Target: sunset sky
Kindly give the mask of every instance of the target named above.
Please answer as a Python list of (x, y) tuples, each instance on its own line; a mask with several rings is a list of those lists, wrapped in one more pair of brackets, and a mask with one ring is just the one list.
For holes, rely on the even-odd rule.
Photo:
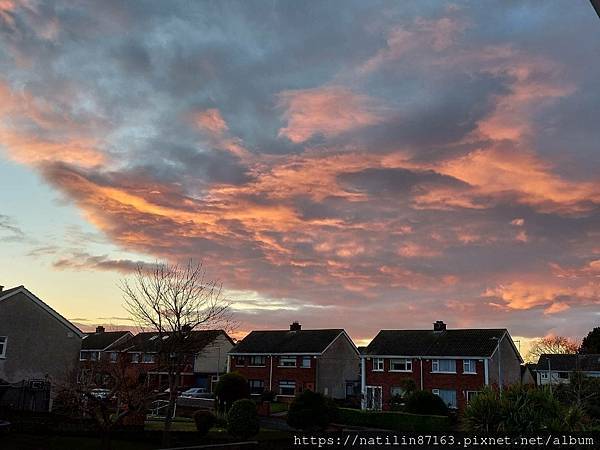
[(580, 338), (600, 322), (600, 22), (588, 1), (471, 2), (409, 1), (276, 1), (162, 2), (0, 0), (0, 283), (8, 287), (23, 284), (64, 315), (82, 326), (128, 324), (117, 284), (139, 261), (203, 259), (210, 277), (221, 279), (234, 305), (240, 336), (250, 329), (283, 328), (296, 319), (306, 328), (344, 327), (360, 344), (383, 328), (430, 328), (433, 321), (442, 319), (451, 327), (507, 327), (518, 340), (555, 333)]

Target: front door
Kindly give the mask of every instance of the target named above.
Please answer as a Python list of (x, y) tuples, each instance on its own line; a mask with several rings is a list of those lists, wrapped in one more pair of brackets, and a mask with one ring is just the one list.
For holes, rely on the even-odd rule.
[(382, 386), (366, 386), (366, 410), (374, 410), (378, 411), (382, 409)]

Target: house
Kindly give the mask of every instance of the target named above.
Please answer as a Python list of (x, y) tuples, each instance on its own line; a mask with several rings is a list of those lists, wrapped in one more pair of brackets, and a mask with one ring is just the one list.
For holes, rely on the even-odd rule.
[(107, 332), (103, 326), (98, 326), (95, 332), (85, 334), (83, 338), (81, 349), (79, 356), (79, 372), (78, 377), (80, 381), (86, 380), (98, 386), (107, 386), (110, 381), (110, 373), (108, 364), (116, 362), (119, 353), (109, 350), (113, 347), (125, 342), (134, 336), (130, 331), (111, 331)]
[[(184, 343), (177, 345), (180, 359), (179, 368), (181, 375), (179, 386), (184, 387), (204, 387), (211, 393), (221, 373), (225, 373), (227, 368), (227, 353), (234, 345), (233, 341), (224, 330), (197, 330), (186, 334)], [(123, 342), (108, 348), (111, 358), (116, 359), (113, 355), (119, 353), (119, 357), (126, 359), (130, 366), (130, 373), (158, 389), (166, 389), (168, 385), (168, 372), (166, 367), (169, 363), (167, 354), (170, 350), (173, 337), (172, 332), (161, 335), (156, 332), (142, 332)]]
[(402, 396), (409, 383), (418, 389), (430, 391), (438, 395), (452, 408), (462, 409), (473, 395), (488, 385), (504, 386), (520, 382), (521, 376), (520, 365), (523, 361), (507, 329), (448, 329), (443, 321), (436, 321), (432, 330), (381, 330), (367, 347), (361, 357), (361, 375), (362, 409), (385, 410), (390, 408), (390, 401), (395, 396)]
[(5, 291), (0, 285), (0, 379), (12, 387), (0, 400), (4, 404), (18, 409), (49, 410), (55, 393), (61, 384), (67, 383), (76, 369), (83, 336), (83, 332), (22, 285)]
[(353, 389), (359, 378), (359, 352), (350, 338), (343, 329), (323, 329), (303, 330), (298, 322), (293, 322), (287, 330), (252, 331), (229, 352), (229, 371), (237, 371), (247, 379), (252, 395), (259, 395), (266, 390), (275, 392), (278, 399), (283, 401), (290, 400), (297, 394), (306, 389), (312, 390), (333, 398), (342, 399), (353, 393)]
[(532, 385), (537, 385), (536, 364), (526, 363), (521, 366), (521, 384)]
[(540, 385), (568, 383), (573, 372), (579, 372), (590, 377), (600, 377), (600, 354), (542, 354), (539, 358), (536, 369), (538, 386)]

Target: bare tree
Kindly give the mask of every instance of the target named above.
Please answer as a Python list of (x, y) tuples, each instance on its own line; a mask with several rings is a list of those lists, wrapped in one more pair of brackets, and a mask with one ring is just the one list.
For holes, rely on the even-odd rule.
[[(125, 358), (122, 354), (114, 363), (103, 360), (96, 362), (90, 366), (66, 378), (70, 380), (60, 385), (54, 409), (62, 414), (82, 420), (92, 420), (100, 433), (102, 441), (102, 450), (111, 450), (111, 439), (114, 429), (123, 423), (124, 419), (144, 414), (153, 395), (146, 385), (140, 382), (128, 371), (128, 366)], [(103, 390), (98, 388), (104, 386)]]
[(528, 355), (528, 361), (537, 362), (541, 354), (573, 354), (577, 353), (579, 345), (574, 341), (566, 337), (560, 336), (548, 336), (536, 340), (532, 345)]
[(196, 329), (231, 329), (230, 302), (222, 294), (222, 286), (219, 282), (206, 280), (206, 273), (202, 264), (189, 260), (185, 265), (160, 263), (147, 267), (139, 265), (133, 277), (120, 281), (126, 309), (141, 328), (155, 331), (159, 336), (158, 342), (160, 347), (158, 351), (159, 362), (167, 372), (169, 383), (169, 397), (163, 433), (163, 445), (169, 445), (171, 426), (186, 348), (186, 337)]

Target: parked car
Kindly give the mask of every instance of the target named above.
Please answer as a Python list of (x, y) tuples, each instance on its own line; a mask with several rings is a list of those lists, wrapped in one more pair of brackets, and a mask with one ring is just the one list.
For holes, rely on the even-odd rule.
[(191, 388), (181, 393), (180, 397), (183, 398), (211, 398), (212, 394), (208, 392), (206, 388)]
[(109, 396), (111, 392), (109, 389), (96, 388), (91, 390), (90, 393), (91, 396), (99, 400), (103, 400), (108, 399)]

